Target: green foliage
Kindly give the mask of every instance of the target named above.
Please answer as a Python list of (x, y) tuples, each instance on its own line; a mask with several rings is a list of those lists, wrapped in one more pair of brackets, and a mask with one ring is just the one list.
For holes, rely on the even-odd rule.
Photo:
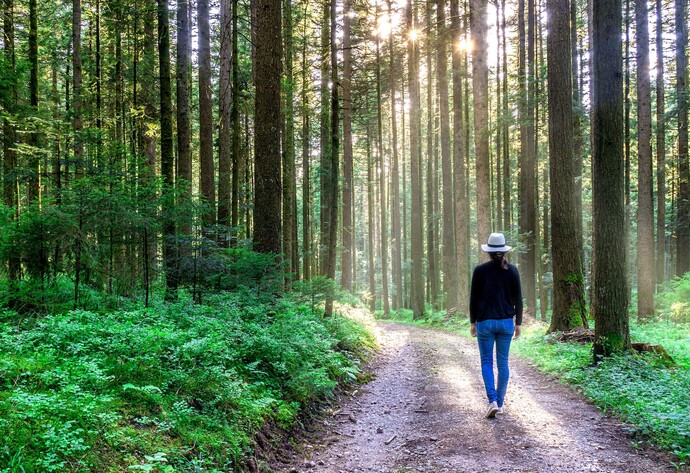
[(659, 308), (659, 313), (662, 318), (675, 322), (687, 323), (690, 322), (690, 272), (682, 277), (674, 279), (671, 283), (671, 290), (663, 292), (657, 296), (657, 300)]
[(183, 297), (175, 304), (161, 304), (153, 308), (103, 313), (81, 310), (41, 317), (20, 317), (15, 311), (0, 311), (0, 440), (0, 472), (99, 471), (200, 471), (233, 471), (252, 444), (253, 435), (268, 421), (289, 428), (305, 403), (330, 394), (337, 383), (355, 380), (364, 348), (371, 346), (371, 338), (360, 325), (339, 315), (326, 319), (292, 298), (258, 300), (253, 290), (210, 296), (203, 307)]

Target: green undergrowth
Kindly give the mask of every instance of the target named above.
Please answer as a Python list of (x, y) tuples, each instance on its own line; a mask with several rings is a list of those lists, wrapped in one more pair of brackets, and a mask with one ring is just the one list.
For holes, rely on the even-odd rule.
[(307, 404), (332, 394), (338, 383), (356, 380), (363, 357), (375, 344), (364, 324), (339, 314), (325, 319), (318, 307), (286, 297), (261, 301), (250, 293), (235, 293), (209, 297), (202, 306), (187, 301), (160, 305), (154, 308), (99, 313), (82, 310), (47, 316), (23, 316), (8, 310), (0, 311), (0, 473), (65, 472), (121, 472), (234, 471), (241, 469), (244, 455), (252, 448), (254, 436), (268, 423), (289, 430)]
[[(553, 335), (545, 335), (549, 325), (541, 322), (531, 322), (524, 325), (522, 338), (511, 345), (511, 352), (531, 362), (541, 370), (556, 376), (563, 382), (576, 386), (586, 398), (608, 413), (618, 416), (629, 424), (634, 443), (646, 439), (675, 453), (678, 458), (676, 465), (680, 469), (690, 467), (690, 323), (679, 323), (666, 318), (661, 321), (643, 324), (631, 320), (631, 336), (634, 341), (662, 344), (674, 360), (674, 365), (670, 366), (654, 355), (629, 355), (612, 357), (594, 366), (591, 344), (567, 343), (557, 341)], [(391, 320), (418, 325), (455, 331), (469, 337), (469, 320), (463, 316), (447, 318), (444, 311), (435, 312), (428, 309), (423, 320), (413, 320), (411, 311), (401, 310), (391, 315)]]

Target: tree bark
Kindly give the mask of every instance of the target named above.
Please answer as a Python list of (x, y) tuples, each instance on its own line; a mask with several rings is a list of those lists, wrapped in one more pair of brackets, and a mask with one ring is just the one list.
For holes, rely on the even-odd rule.
[(637, 45), (637, 75), (638, 151), (638, 217), (637, 221), (638, 231), (637, 249), (638, 253), (637, 275), (638, 285), (638, 318), (643, 321), (654, 315), (655, 266), (654, 261), (654, 216), (651, 139), (652, 135), (652, 122), (649, 59), (649, 41), (647, 0), (635, 0), (636, 33)]
[(320, 191), (319, 195), (320, 205), (319, 221), (320, 225), (319, 246), (319, 272), (322, 276), (326, 274), (328, 239), (330, 234), (329, 225), (329, 204), (330, 200), (328, 183), (331, 172), (330, 166), (331, 162), (330, 155), (330, 124), (331, 112), (329, 107), (330, 57), (330, 50), (332, 46), (330, 42), (330, 2), (336, 0), (324, 0), (321, 27), (321, 73), (320, 96), (321, 100), (320, 115), (320, 156), (319, 177)]
[[(392, 142), (391, 187), (391, 234), (392, 256), (392, 277), (394, 289), (393, 302), (393, 309), (397, 310), (403, 307), (403, 298), (401, 228), (400, 171), (399, 167), (396, 90), (396, 69), (393, 34), (389, 39), (390, 71), (391, 136)], [(392, 2), (388, 0), (388, 12), (391, 16)]]
[(426, 200), (426, 225), (427, 243), (426, 247), (427, 263), (427, 298), (435, 309), (437, 308), (439, 291), (440, 271), (438, 266), (437, 249), (440, 243), (436, 238), (436, 208), (439, 202), (435, 199), (434, 170), (435, 151), (434, 140), (439, 136), (436, 132), (438, 126), (433, 99), (434, 95), (433, 78), (433, 51), (434, 47), (433, 36), (434, 26), (431, 18), (434, 0), (427, 0), (425, 13), (426, 19), (426, 65), (427, 73), (426, 78), (427, 106), (426, 161), (426, 180), (425, 184)]
[(462, 81), (464, 69), (461, 48), (454, 46), (459, 40), (461, 30), (459, 0), (450, 0), (452, 42), (452, 77), (453, 99), (453, 155), (455, 187), (454, 191), (455, 237), (456, 242), (455, 253), (455, 265), (457, 273), (456, 285), (458, 309), (460, 313), (467, 314), (469, 299), (469, 243), (466, 237), (469, 231), (469, 202), (466, 198), (466, 189), (468, 184), (465, 177), (465, 162), (467, 150), (465, 146), (465, 131), (468, 126), (463, 117), (464, 100)]
[[(325, 275), (331, 280), (335, 280), (338, 217), (339, 213), (339, 148), (340, 144), (339, 135), (339, 85), (337, 65), (337, 45), (336, 0), (331, 0), (330, 22), (331, 20), (330, 39), (331, 81), (332, 85), (331, 89), (330, 154), (330, 172), (328, 185), (329, 189), (328, 215), (329, 223), (328, 228), (329, 232)], [(329, 291), (326, 298), (324, 315), (328, 317), (332, 315), (334, 296), (333, 291)]]
[(676, 275), (682, 276), (690, 270), (690, 165), (688, 161), (688, 110), (686, 94), (687, 62), (686, 48), (688, 40), (685, 14), (687, 6), (685, 0), (675, 0), (676, 55), (676, 74), (678, 149), (678, 168), (679, 182), (677, 210), (676, 259)]
[(408, 64), (408, 80), (410, 112), (410, 160), (411, 172), (410, 176), (411, 192), (411, 221), (410, 225), (411, 241), (411, 308), (415, 319), (422, 318), (424, 311), (423, 254), (422, 194), (421, 163), (421, 110), (419, 80), (419, 45), (416, 39), (417, 29), (417, 15), (412, 0), (407, 0), (406, 19), (407, 32), (409, 36), (407, 44)]
[(281, 0), (257, 0), (256, 51), (256, 84), (254, 166), (255, 177), (253, 219), (254, 223), (253, 239), (255, 252), (280, 254), (281, 249), (281, 196), (282, 192), (280, 139), (275, 139), (280, 136), (281, 124), (281, 42)]
[(553, 314), (549, 331), (565, 331), (580, 326), (587, 326), (584, 292), (584, 278), (582, 264), (582, 235), (578, 233), (575, 172), (573, 144), (573, 123), (572, 66), (570, 40), (570, 15), (569, 0), (547, 0), (547, 10), (549, 21), (549, 33), (547, 39), (549, 132), (550, 174), (552, 250), (553, 258)]
[(657, 66), (656, 89), (656, 150), (657, 184), (656, 259), (656, 284), (661, 288), (665, 280), (666, 256), (666, 142), (665, 105), (665, 97), (663, 41), (662, 0), (656, 0), (656, 50)]
[(593, 194), (593, 253), (594, 263), (592, 279), (592, 312), (595, 318), (595, 333), (594, 352), (595, 360), (630, 348), (628, 309), (624, 190), (624, 141), (623, 106), (622, 21), (620, 0), (592, 0), (594, 94), (593, 111), (593, 158), (592, 172)]
[(232, 60), (231, 64), (232, 88), (231, 119), (232, 127), (231, 149), (232, 171), (231, 202), (231, 246), (235, 246), (239, 237), (240, 213), (239, 209), (241, 190), (241, 181), (243, 180), (242, 165), (243, 158), (241, 154), (240, 146), (242, 129), (241, 131), (239, 104), (240, 87), (239, 76), (239, 58), (238, 35), (238, 19), (239, 13), (238, 8), (239, 4), (239, 0), (232, 0)]
[[(37, 0), (29, 0), (29, 50), (30, 84), (29, 82), (30, 104), (33, 113), (38, 114), (38, 86), (38, 47)], [(29, 203), (40, 201), (40, 160), (38, 155), (35, 151), (30, 158), (30, 177), (28, 193)], [(39, 135), (37, 130), (33, 130), (30, 134), (28, 143), (38, 151), (39, 143)]]
[(491, 231), (490, 226), (491, 205), (490, 198), (490, 171), (489, 138), (488, 94), (487, 35), (487, 0), (471, 0), (470, 11), (470, 26), (473, 46), (472, 55), (472, 84), (474, 107), (474, 121), (476, 160), (476, 175), (477, 237), (480, 244), (486, 242)]
[(353, 257), (355, 252), (353, 235), (354, 225), (354, 192), (352, 136), (352, 104), (351, 95), (352, 73), (352, 56), (351, 23), (350, 13), (352, 9), (351, 0), (345, 0), (343, 16), (343, 170), (343, 182), (342, 235), (343, 247), (341, 259), (342, 286), (348, 291), (352, 291), (353, 285)]
[[(385, 154), (383, 148), (383, 130), (382, 109), (381, 86), (381, 64), (380, 37), (377, 35), (376, 44), (376, 78), (377, 82), (376, 86), (377, 100), (377, 140), (379, 172), (380, 226), (381, 273), (382, 293), (382, 297), (384, 316), (388, 317), (390, 314), (390, 304), (388, 280), (388, 250), (387, 201), (386, 188), (387, 184), (386, 175)], [(378, 6), (377, 8), (377, 19), (378, 17)]]
[(82, 80), (81, 36), (81, 0), (73, 0), (72, 41), (72, 49), (73, 87), (72, 94), (73, 98), (72, 121), (74, 134), (73, 143), (75, 170), (75, 177), (78, 179), (82, 175), (84, 163), (83, 160), (83, 143), (81, 135), (82, 127), (82, 100), (81, 96)]
[[(217, 223), (229, 228), (232, 224), (231, 220), (232, 196), (231, 192), (232, 176), (232, 97), (231, 78), (233, 61), (232, 46), (232, 25), (233, 19), (232, 0), (220, 0), (220, 69), (218, 103), (219, 110), (218, 119), (218, 192)], [(222, 243), (226, 247), (230, 238), (230, 232), (224, 236)]]
[[(191, 98), (192, 76), (190, 11), (190, 0), (177, 0), (177, 45), (176, 94), (177, 106), (176, 110), (177, 146), (177, 182), (180, 201), (180, 205), (187, 205), (191, 201), (192, 185), (192, 156), (191, 145), (192, 133), (190, 104)], [(187, 235), (192, 233), (191, 223), (186, 222), (182, 225), (181, 232)]]
[(303, 184), (302, 203), (303, 207), (302, 211), (303, 243), (303, 273), (305, 281), (310, 281), (312, 274), (312, 238), (311, 228), (313, 219), (312, 215), (311, 174), (310, 151), (310, 128), (309, 119), (310, 111), (307, 84), (307, 76), (308, 72), (307, 61), (308, 40), (307, 27), (307, 23), (305, 20), (304, 27), (302, 58), (302, 142)]
[(290, 0), (283, 1), (284, 49), (284, 107), (283, 118), (285, 123), (283, 140), (284, 144), (283, 155), (283, 254), (292, 275), (296, 275), (297, 269), (293, 253), (294, 245), (293, 235), (296, 223), (295, 180), (295, 151), (294, 128), (294, 109), (293, 105), (294, 95), (293, 58), (293, 32), (292, 5)]
[(200, 183), (201, 197), (209, 208), (204, 214), (204, 225), (208, 226), (215, 223), (215, 174), (213, 144), (213, 108), (211, 74), (210, 28), (209, 21), (209, 0), (198, 0), (197, 7), (199, 38), (198, 36), (199, 46), (198, 54), (199, 68), (199, 143), (200, 165)]
[(454, 219), (454, 194), (452, 160), (450, 140), (450, 122), (447, 58), (448, 38), (449, 33), (446, 24), (446, 0), (437, 0), (437, 22), (438, 33), (437, 56), (437, 72), (439, 96), (439, 103), (442, 174), (443, 204), (443, 258), (444, 290), (446, 294), (446, 308), (457, 307), (458, 303), (456, 256), (455, 230)]
[[(174, 167), (172, 113), (170, 66), (170, 43), (168, 9), (167, 0), (158, 0), (158, 41), (160, 81), (160, 117), (161, 139), (161, 172), (166, 192), (170, 193), (174, 185)], [(175, 234), (175, 223), (170, 214), (174, 209), (175, 204), (171, 196), (164, 200), (165, 204), (164, 213), (167, 213), (163, 223), (163, 236), (164, 240), (163, 255), (166, 271), (166, 299), (175, 299), (177, 296), (178, 280), (174, 238)]]

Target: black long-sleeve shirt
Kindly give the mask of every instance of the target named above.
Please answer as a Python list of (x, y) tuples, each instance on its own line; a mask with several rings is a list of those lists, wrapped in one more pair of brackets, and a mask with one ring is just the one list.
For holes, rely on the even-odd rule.
[(501, 265), (490, 261), (476, 267), (473, 271), (470, 300), (470, 322), (474, 323), (490, 319), (499, 319), (515, 317), (515, 325), (522, 325), (523, 307), (521, 285), (518, 270), (514, 265), (508, 263), (508, 269), (503, 269)]

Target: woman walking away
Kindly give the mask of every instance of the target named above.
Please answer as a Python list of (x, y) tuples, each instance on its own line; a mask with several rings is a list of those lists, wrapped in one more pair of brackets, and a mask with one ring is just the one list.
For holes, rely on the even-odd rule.
[[(470, 306), (471, 336), (478, 338), (482, 374), (489, 403), (485, 416), (490, 419), (503, 412), (503, 405), (509, 377), (508, 355), (512, 337), (516, 339), (521, 335), (522, 312), (523, 308), (520, 280), (517, 268), (505, 260), (505, 255), (512, 247), (505, 245), (505, 236), (501, 233), (492, 233), (489, 237), (486, 245), (481, 245), (483, 251), (489, 254), (491, 260), (474, 268), (471, 285)], [(498, 373), (498, 385), (495, 384), (493, 365), (493, 356), (494, 344), (496, 348), (496, 358)]]

